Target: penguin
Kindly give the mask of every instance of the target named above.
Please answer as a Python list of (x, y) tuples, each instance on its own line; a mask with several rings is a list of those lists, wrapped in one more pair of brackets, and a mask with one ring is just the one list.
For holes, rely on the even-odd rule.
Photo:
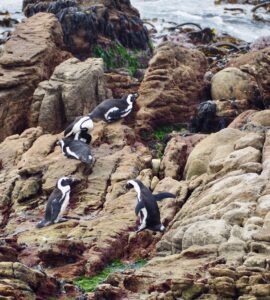
[(88, 132), (90, 129), (90, 132), (93, 128), (93, 123), (92, 119), (88, 116), (79, 116), (81, 117), (77, 117), (65, 130), (64, 133), (64, 137), (67, 137), (65, 138), (72, 136), (74, 140), (80, 140), (88, 144), (89, 144), (91, 140), (91, 136)]
[(105, 100), (101, 103), (88, 115), (91, 119), (96, 120), (103, 120), (106, 122), (110, 123), (118, 120), (122, 118), (127, 116), (132, 110), (137, 97), (137, 94), (130, 94), (124, 96), (120, 99), (109, 99)]
[(91, 165), (93, 162), (93, 157), (91, 153), (91, 151), (88, 145), (82, 141), (80, 140), (74, 140), (71, 135), (70, 137), (59, 140), (57, 143), (61, 147), (63, 155), (65, 156), (72, 159), (76, 159), (81, 161), (82, 162), (88, 164), (86, 165)]
[(70, 197), (71, 185), (76, 182), (76, 180), (72, 178), (66, 177), (61, 177), (57, 182), (56, 186), (53, 191), (49, 197), (46, 207), (45, 214), (45, 218), (36, 225), (37, 228), (40, 228), (53, 224), (63, 221), (66, 221), (62, 217), (69, 203)]
[(140, 216), (140, 226), (136, 232), (139, 232), (145, 229), (149, 229), (153, 231), (157, 231), (164, 232), (166, 227), (161, 223), (160, 218), (160, 212), (158, 207), (157, 202), (165, 198), (175, 198), (176, 196), (171, 193), (165, 192), (157, 194), (153, 194), (147, 187), (146, 188), (140, 180), (128, 180), (126, 187), (127, 189), (134, 188), (137, 194), (137, 205), (135, 209), (135, 214)]

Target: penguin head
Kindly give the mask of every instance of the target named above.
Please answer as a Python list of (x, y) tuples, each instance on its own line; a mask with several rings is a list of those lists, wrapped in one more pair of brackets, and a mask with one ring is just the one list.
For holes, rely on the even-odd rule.
[(58, 180), (57, 185), (58, 186), (62, 186), (62, 187), (66, 186), (70, 186), (78, 181), (77, 179), (69, 177), (62, 177)]
[(128, 104), (134, 104), (138, 96), (138, 94), (129, 94), (125, 97), (125, 101), (126, 100)]
[(56, 142), (56, 145), (60, 146), (62, 148), (62, 150), (65, 145), (65, 140), (63, 139), (59, 140)]
[(141, 188), (141, 184), (142, 185), (140, 181), (135, 179), (136, 180), (129, 180), (126, 185), (127, 186), (125, 186), (128, 191), (130, 189), (133, 188), (138, 192)]

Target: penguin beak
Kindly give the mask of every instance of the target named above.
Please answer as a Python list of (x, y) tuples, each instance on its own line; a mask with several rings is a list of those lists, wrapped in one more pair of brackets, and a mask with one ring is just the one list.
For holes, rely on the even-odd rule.
[(137, 93), (133, 94), (134, 100), (134, 103), (136, 101), (139, 96), (139, 95), (140, 94)]
[(70, 178), (70, 184), (73, 184), (71, 185), (76, 184), (80, 182), (81, 182), (81, 180), (77, 178)]

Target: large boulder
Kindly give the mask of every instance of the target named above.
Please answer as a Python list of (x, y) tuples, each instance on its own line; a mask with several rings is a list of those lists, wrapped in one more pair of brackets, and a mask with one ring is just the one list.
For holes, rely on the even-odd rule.
[(61, 27), (54, 15), (41, 13), (18, 24), (15, 31), (5, 45), (2, 56), (0, 58), (0, 100), (1, 104), (0, 117), (0, 140), (2, 140), (7, 136), (16, 133), (21, 133), (24, 129), (28, 127), (28, 119), (33, 93), (39, 82), (48, 79), (51, 75), (55, 67), (70, 55), (62, 51), (63, 45), (63, 35)]
[(46, 276), (43, 272), (31, 269), (20, 263), (16, 262), (0, 262), (0, 297), (3, 299), (36, 299), (37, 296), (41, 299), (45, 299), (49, 296), (57, 296), (60, 292), (60, 284), (54, 278)]
[(211, 83), (211, 89), (212, 99), (216, 100), (223, 99), (248, 100), (250, 103), (254, 102), (254, 104), (261, 99), (260, 98), (259, 88), (257, 83), (252, 76), (244, 72), (237, 68), (230, 67), (222, 70), (213, 76)]
[(155, 49), (155, 54), (149, 63), (149, 67), (141, 84), (139, 91), (139, 98), (136, 100), (139, 107), (136, 117), (137, 122), (136, 127), (139, 132), (146, 131), (152, 128), (157, 127), (163, 124), (187, 123), (196, 110), (197, 104), (203, 100), (203, 78), (207, 65), (207, 60), (203, 53), (193, 49), (189, 49), (172, 43), (164, 43)]
[(264, 106), (269, 109), (270, 101), (270, 93), (269, 89), (270, 79), (270, 47), (261, 50), (249, 52), (249, 53), (242, 55), (235, 59), (231, 60), (228, 66), (231, 67), (237, 68), (248, 75), (253, 77), (257, 84), (259, 88), (259, 96), (263, 102)]
[(141, 49), (145, 50), (149, 48), (149, 41), (148, 32), (141, 19), (138, 11), (131, 5), (130, 1), (120, 0), (115, 1), (109, 0), (83, 0), (77, 1), (63, 0), (51, 0), (43, 1), (25, 0), (23, 6), (25, 15), (28, 17), (40, 12), (47, 12), (54, 13), (62, 24), (64, 35), (64, 41), (69, 50), (75, 55), (82, 57), (89, 57), (94, 46), (98, 44), (107, 45), (114, 41), (119, 41), (125, 47), (135, 49)]
[(89, 58), (88, 60), (81, 62), (77, 58), (72, 58), (57, 66), (50, 80), (40, 83), (33, 96), (33, 101), (31, 106), (30, 121), (30, 126), (41, 126), (46, 132), (60, 132), (63, 126), (74, 121), (77, 116), (88, 114), (93, 108), (106, 98), (106, 90), (104, 86), (104, 78), (103, 63), (102, 59)]
[(188, 157), (191, 152), (195, 146), (197, 144), (207, 136), (202, 134), (198, 134), (189, 136), (181, 136), (176, 134), (172, 136), (172, 137), (166, 146), (160, 167), (160, 177), (170, 177), (174, 179), (182, 179), (184, 170), (186, 163)]
[[(152, 158), (148, 149), (140, 143), (135, 143), (135, 134), (133, 129), (119, 122), (112, 124), (98, 122), (92, 132), (93, 137), (92, 152), (95, 158), (95, 162), (92, 170), (87, 169), (82, 162), (65, 158), (56, 142), (62, 135), (45, 134), (41, 127), (29, 128), (21, 134), (8, 137), (0, 145), (1, 158), (0, 181), (0, 220), (2, 229), (7, 241), (5, 251), (11, 247), (12, 238), (16, 236), (18, 252), (3, 256), (11, 260), (16, 259), (30, 267), (41, 264), (46, 272), (60, 277), (69, 278), (83, 274), (92, 275), (99, 271), (107, 262), (120, 257), (130, 252), (137, 258), (141, 256), (148, 257), (155, 244), (160, 236), (147, 232), (132, 238), (132, 234), (136, 227), (136, 217), (134, 210), (136, 203), (136, 195), (134, 191), (127, 192), (125, 186), (128, 179), (140, 178), (148, 187), (153, 177), (150, 167)], [(47, 200), (57, 181), (62, 176), (72, 176), (79, 180), (78, 186), (72, 189), (70, 204), (67, 213), (69, 218), (67, 222), (56, 224), (40, 229), (35, 228), (36, 223), (43, 217)], [(163, 220), (166, 225), (173, 219), (179, 204), (176, 200), (170, 201), (161, 205)], [(162, 191), (166, 188), (174, 193), (181, 189), (179, 183), (172, 179), (159, 183), (156, 187), (156, 192)]]

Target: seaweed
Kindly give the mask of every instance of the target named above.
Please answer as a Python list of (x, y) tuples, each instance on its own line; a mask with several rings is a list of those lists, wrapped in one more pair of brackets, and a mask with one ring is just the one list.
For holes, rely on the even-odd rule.
[(137, 269), (142, 267), (146, 264), (146, 260), (141, 259), (132, 264), (125, 264), (120, 261), (121, 260), (116, 260), (114, 261), (106, 267), (98, 274), (92, 277), (88, 278), (84, 276), (81, 276), (74, 280), (74, 284), (78, 285), (81, 288), (86, 292), (92, 292), (95, 290), (98, 285), (105, 281), (110, 274), (116, 272), (121, 272), (127, 269)]
[(129, 75), (134, 76), (136, 72), (139, 67), (139, 63), (137, 58), (135, 57), (136, 51), (127, 50), (124, 46), (118, 43), (112, 43), (112, 45), (106, 48), (101, 47), (103, 46), (98, 45), (94, 46), (93, 49), (93, 53), (95, 57), (99, 57), (103, 59), (105, 65), (108, 70), (124, 67), (128, 69)]

